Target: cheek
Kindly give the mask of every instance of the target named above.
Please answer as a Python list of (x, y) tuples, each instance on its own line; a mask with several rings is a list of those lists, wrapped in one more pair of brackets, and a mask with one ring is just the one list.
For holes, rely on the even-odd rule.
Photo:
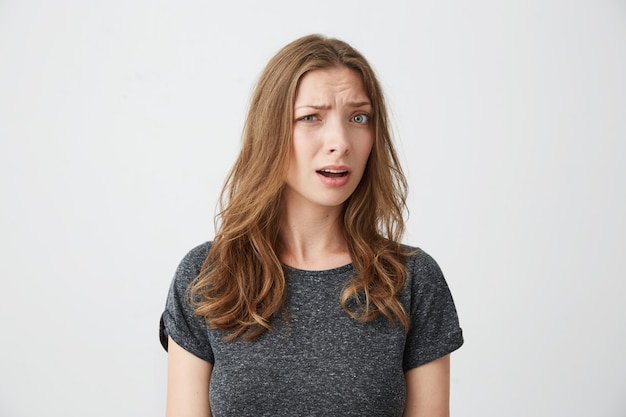
[(359, 152), (362, 159), (363, 157), (364, 163), (367, 163), (373, 149), (373, 141), (371, 138), (367, 141), (364, 141), (361, 146), (359, 150)]
[(291, 148), (290, 163), (289, 168), (292, 172), (296, 171), (306, 163), (307, 159), (310, 159), (310, 152), (309, 147), (305, 138), (299, 137), (294, 137), (292, 141)]
[(292, 142), (291, 149), (292, 157), (298, 159), (302, 159), (311, 157), (315, 151), (315, 142), (312, 138), (305, 135), (294, 135)]

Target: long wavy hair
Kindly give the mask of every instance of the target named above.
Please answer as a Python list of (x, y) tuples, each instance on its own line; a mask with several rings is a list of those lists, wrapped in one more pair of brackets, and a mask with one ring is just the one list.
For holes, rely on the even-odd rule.
[(364, 323), (381, 315), (408, 331), (409, 321), (407, 313), (396, 297), (406, 283), (405, 259), (408, 253), (400, 243), (405, 228), (404, 219), (407, 184), (392, 143), (384, 98), (374, 72), (364, 57), (346, 42), (317, 35), (309, 35), (296, 40), (284, 47), (271, 59), (261, 75), (252, 96), (243, 134), (242, 148), (222, 190), (215, 238), (200, 273), (190, 287), (190, 295), (197, 315), (204, 317), (211, 328), (228, 331), (227, 341), (240, 337), (253, 339), (271, 328), (272, 317), (280, 310), (284, 310), (286, 287), (285, 271), (278, 257), (282, 196), (289, 164), (293, 126), (293, 107), (300, 79), (310, 71), (337, 66), (345, 66), (359, 72), (372, 105), (374, 142), (363, 177), (356, 189), (344, 205), (343, 223), (345, 236), (356, 274), (345, 287), (339, 301), (347, 314)]

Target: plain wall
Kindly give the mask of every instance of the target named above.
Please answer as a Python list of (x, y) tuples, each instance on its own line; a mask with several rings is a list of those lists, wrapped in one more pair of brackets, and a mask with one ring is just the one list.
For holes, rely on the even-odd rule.
[(166, 355), (158, 341), (158, 321), (176, 265), (190, 248), (212, 238), (216, 198), (240, 144), (240, 133), (251, 89), (267, 60), (289, 41), (315, 31), (352, 42), (372, 63), (385, 87), (392, 114), (396, 139), (411, 187), (407, 242), (422, 247), (440, 262), (456, 301), (467, 343), (453, 356), (451, 405), (454, 416), (626, 416), (626, 310), (624, 306), (626, 230), (626, 4), (622, 1), (491, 0), (463, 1), (244, 1), (236, 2), (128, 0), (92, 1), (1, 0), (0, 5), (0, 318), (0, 416), (148, 416), (165, 414)]

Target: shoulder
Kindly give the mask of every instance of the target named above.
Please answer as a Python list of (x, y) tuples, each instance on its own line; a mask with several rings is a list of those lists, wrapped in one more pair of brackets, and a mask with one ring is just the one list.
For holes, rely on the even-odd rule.
[(440, 296), (444, 296), (446, 299), (450, 297), (450, 291), (443, 273), (439, 265), (435, 259), (421, 248), (408, 246), (402, 247), (409, 252), (405, 262), (407, 270), (407, 278), (406, 289), (411, 295), (412, 299), (421, 299)]
[(459, 348), (463, 343), (463, 338), (454, 301), (448, 285), (438, 264), (428, 253), (418, 248), (412, 248), (412, 252), (407, 258), (406, 263), (408, 274), (403, 299), (411, 320), (411, 326), (407, 336), (407, 341), (404, 360), (404, 367), (405, 371), (442, 357)]
[(187, 253), (180, 262), (173, 279), (168, 293), (165, 310), (162, 315), (160, 326), (160, 338), (163, 346), (167, 351), (169, 335), (180, 347), (209, 362), (213, 362), (213, 358), (207, 338), (206, 326), (203, 318), (195, 314), (194, 307), (190, 297), (189, 289), (191, 284), (200, 272), (211, 246), (210, 241), (194, 248)]
[(441, 269), (435, 259), (421, 248), (404, 245), (401, 247), (408, 255), (405, 262), (409, 275), (412, 276), (417, 275), (423, 278), (435, 277), (442, 275)]
[(212, 242), (208, 241), (197, 246), (192, 249), (185, 255), (180, 264), (179, 267), (189, 268), (196, 269), (200, 269), (205, 260), (212, 245)]
[(179, 263), (176, 273), (176, 282), (185, 286), (199, 274), (213, 242), (206, 242), (195, 247), (188, 252)]

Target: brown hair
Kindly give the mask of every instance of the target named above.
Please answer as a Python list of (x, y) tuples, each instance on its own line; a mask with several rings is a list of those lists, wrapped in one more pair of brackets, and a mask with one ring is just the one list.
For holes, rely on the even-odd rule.
[[(374, 144), (361, 182), (345, 204), (344, 213), (345, 236), (356, 274), (341, 294), (341, 303), (346, 313), (363, 323), (381, 315), (409, 330), (408, 315), (396, 297), (405, 285), (407, 272), (404, 263), (407, 253), (400, 244), (404, 229), (404, 215), (407, 184), (394, 149), (388, 127), (387, 113), (382, 92), (373, 70), (362, 55), (345, 42), (311, 34), (287, 45), (272, 58), (264, 70), (253, 93), (243, 133), (242, 149), (226, 180), (221, 196), (218, 231), (202, 269), (191, 288), (196, 314), (205, 317), (209, 327), (229, 331), (228, 339), (240, 337), (252, 339), (270, 328), (271, 317), (284, 306), (286, 285), (283, 267), (277, 255), (282, 195), (289, 162), (293, 124), (293, 107), (300, 78), (309, 71), (336, 66), (345, 66), (355, 70), (361, 75), (372, 105)], [(349, 300), (355, 300), (354, 307), (348, 308)]]

